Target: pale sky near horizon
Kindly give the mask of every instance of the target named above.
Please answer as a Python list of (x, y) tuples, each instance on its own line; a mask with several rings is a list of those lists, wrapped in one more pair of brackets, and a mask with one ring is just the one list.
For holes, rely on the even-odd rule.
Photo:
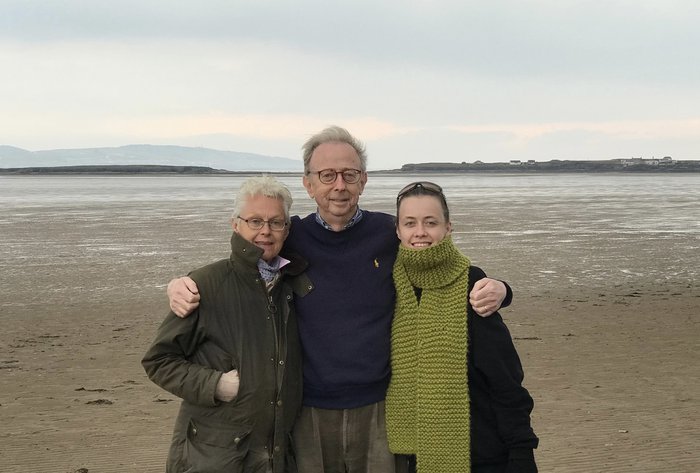
[(700, 3), (695, 1), (655, 0), (566, 1), (356, 0), (351, 2), (236, 0), (167, 1), (163, 0), (0, 0), (0, 143), (30, 150), (116, 146), (139, 143), (196, 146), (300, 159), (300, 147), (306, 138), (329, 124), (343, 125), (368, 145), (369, 169), (392, 169), (408, 163), (572, 159), (605, 159), (625, 157), (700, 159)]

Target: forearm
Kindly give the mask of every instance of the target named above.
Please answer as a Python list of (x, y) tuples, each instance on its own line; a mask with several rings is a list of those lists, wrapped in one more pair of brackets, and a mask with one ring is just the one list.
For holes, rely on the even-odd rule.
[(218, 382), (223, 373), (219, 371), (189, 362), (180, 356), (171, 354), (162, 354), (153, 358), (144, 359), (142, 363), (150, 379), (156, 384), (167, 391), (193, 404), (205, 406), (214, 406), (218, 404), (215, 398), (216, 388)]
[(197, 331), (197, 317), (193, 316), (189, 319), (180, 320), (171, 312), (159, 329), (155, 340), (142, 360), (142, 364), (149, 378), (156, 384), (171, 393), (194, 404), (208, 406), (216, 405), (215, 392), (218, 381), (223, 372), (189, 361), (192, 355), (200, 344), (202, 336)]

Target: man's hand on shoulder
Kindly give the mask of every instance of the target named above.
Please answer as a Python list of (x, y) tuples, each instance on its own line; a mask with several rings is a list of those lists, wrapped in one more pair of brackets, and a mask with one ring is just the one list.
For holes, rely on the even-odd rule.
[(489, 278), (484, 278), (476, 281), (469, 296), (469, 300), (472, 307), (477, 314), (483, 317), (490, 316), (500, 308), (506, 296), (507, 292), (505, 284), (501, 281)]
[(200, 297), (196, 283), (188, 276), (172, 279), (167, 286), (167, 293), (169, 300), (170, 309), (180, 318), (185, 318), (195, 310), (199, 306)]

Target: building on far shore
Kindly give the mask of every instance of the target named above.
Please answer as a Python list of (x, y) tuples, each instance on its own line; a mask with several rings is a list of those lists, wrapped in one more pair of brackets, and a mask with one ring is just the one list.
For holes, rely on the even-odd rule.
[(620, 163), (623, 167), (644, 165), (649, 166), (670, 166), (675, 164), (674, 160), (669, 155), (661, 159), (652, 158), (650, 159), (638, 158), (624, 159), (620, 159)]
[(523, 160), (512, 159), (503, 162), (489, 163), (477, 160), (470, 164), (465, 161), (460, 163), (440, 162), (413, 163), (402, 165), (401, 172), (508, 172), (527, 173), (550, 172), (671, 172), (700, 172), (700, 160), (676, 160), (669, 156), (661, 158), (615, 158), (604, 160), (566, 160), (554, 159), (549, 161)]

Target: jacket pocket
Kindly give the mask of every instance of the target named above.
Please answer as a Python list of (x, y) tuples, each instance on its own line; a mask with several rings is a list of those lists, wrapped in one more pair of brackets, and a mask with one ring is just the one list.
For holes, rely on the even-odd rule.
[(211, 340), (206, 340), (200, 345), (195, 353), (190, 357), (188, 361), (223, 372), (226, 372), (238, 367), (238, 363), (231, 354), (219, 346)]
[(190, 420), (187, 431), (183, 454), (184, 462), (188, 467), (185, 471), (189, 473), (215, 473), (224, 471), (234, 473), (243, 472), (243, 464), (248, 451), (248, 444), (247, 439), (251, 431), (251, 427), (239, 424), (233, 424), (220, 419), (204, 417)]

